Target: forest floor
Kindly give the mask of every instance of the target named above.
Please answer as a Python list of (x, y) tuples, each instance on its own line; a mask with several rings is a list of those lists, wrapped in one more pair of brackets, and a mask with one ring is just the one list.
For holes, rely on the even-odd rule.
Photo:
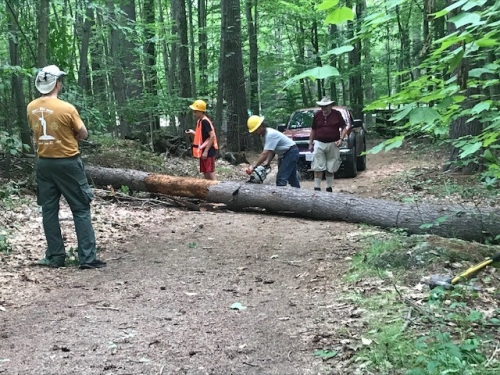
[[(376, 241), (392, 243), (392, 233), (360, 224), (318, 221), (258, 213), (235, 213), (220, 207), (190, 211), (162, 200), (115, 194), (96, 188), (96, 198), (92, 206), (94, 228), (98, 239), (99, 257), (109, 263), (106, 269), (80, 271), (74, 263), (59, 269), (39, 268), (31, 264), (43, 256), (45, 243), (40, 210), (32, 192), (14, 192), (3, 199), (0, 226), (6, 239), (0, 253), (0, 374), (156, 374), (336, 374), (403, 373), (399, 371), (369, 371), (375, 360), (366, 358), (379, 342), (371, 338), (373, 319), (404, 322), (409, 310), (405, 298), (423, 310), (429, 295), (428, 288), (421, 282), (421, 276), (437, 270), (457, 272), (496, 248), (421, 235), (418, 243), (426, 243), (430, 254), (444, 248), (472, 257), (467, 260), (440, 258), (433, 264), (405, 264), (401, 272), (391, 268), (391, 259), (385, 259), (387, 277), (353, 276), (358, 270), (353, 261)], [(493, 205), (500, 203), (498, 197), (483, 195), (473, 178), (445, 174), (440, 171), (446, 155), (418, 144), (407, 144), (398, 150), (367, 156), (367, 169), (356, 178), (335, 180), (334, 191), (365, 197), (401, 200), (410, 199), (436, 203), (463, 202)], [(486, 271), (489, 282), (473, 308), (491, 316), (498, 313), (497, 298), (500, 279), (494, 269)], [(89, 155), (86, 162), (98, 165), (140, 169), (141, 165), (132, 163), (123, 147), (120, 155), (104, 154)], [(71, 212), (63, 202), (60, 217), (68, 253), (73, 257), (76, 245)], [(182, 175), (197, 175), (196, 161), (165, 158), (164, 172)], [(246, 180), (245, 165), (234, 167), (221, 161), (218, 168), (218, 179)], [(359, 300), (391, 292), (400, 303), (392, 304), (378, 299), (380, 316)], [(417, 254), (417, 246), (400, 245), (398, 254)], [(302, 181), (302, 188), (312, 189), (312, 181)]]

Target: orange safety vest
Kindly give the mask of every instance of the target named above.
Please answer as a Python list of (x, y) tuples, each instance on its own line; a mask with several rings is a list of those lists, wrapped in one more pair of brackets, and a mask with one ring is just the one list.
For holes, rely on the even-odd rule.
[[(200, 159), (202, 157), (203, 151), (204, 150), (199, 147), (203, 144), (202, 135), (202, 120), (207, 120), (215, 134), (215, 131), (211, 121), (210, 120), (207, 116), (203, 116), (202, 118), (197, 121), (196, 126), (195, 132), (194, 139), (192, 143), (192, 151), (193, 157)], [(212, 145), (215, 149), (218, 149), (217, 137), (216, 136)]]

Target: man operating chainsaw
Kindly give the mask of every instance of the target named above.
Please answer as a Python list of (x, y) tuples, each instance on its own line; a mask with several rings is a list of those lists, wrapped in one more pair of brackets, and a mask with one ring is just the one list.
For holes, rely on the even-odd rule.
[(299, 158), (299, 151), (295, 143), (289, 138), (280, 132), (272, 128), (268, 128), (262, 116), (252, 115), (247, 122), (248, 132), (257, 134), (262, 137), (263, 147), (263, 151), (259, 156), (256, 162), (246, 169), (246, 173), (250, 175), (259, 166), (269, 167), (272, 160), (277, 153), (278, 157), (278, 170), (276, 180), (276, 186), (286, 186), (288, 182), (292, 187), (300, 188), (300, 185), (297, 173), (297, 162)]

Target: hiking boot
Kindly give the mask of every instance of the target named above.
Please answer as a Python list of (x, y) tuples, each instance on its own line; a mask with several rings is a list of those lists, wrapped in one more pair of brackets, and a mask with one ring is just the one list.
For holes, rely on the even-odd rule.
[(333, 192), (332, 187), (327, 187), (326, 190), (326, 192), (332, 192), (332, 190)]
[(89, 263), (85, 263), (80, 265), (79, 268), (82, 269), (88, 269), (103, 268), (107, 266), (106, 262), (100, 261), (102, 260), (95, 259), (95, 260)]
[(35, 261), (34, 265), (39, 266), (45, 267), (56, 268), (64, 267), (64, 263), (60, 264), (51, 262), (51, 261), (46, 258), (41, 258), (43, 259), (39, 259), (36, 263)]
[(319, 188), (315, 187), (314, 190), (317, 191), (321, 191), (321, 188)]

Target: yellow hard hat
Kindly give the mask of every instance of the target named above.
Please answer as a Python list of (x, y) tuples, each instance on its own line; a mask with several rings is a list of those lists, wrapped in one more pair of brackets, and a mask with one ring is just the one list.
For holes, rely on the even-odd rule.
[(263, 116), (251, 115), (247, 121), (248, 132), (249, 131), (251, 133), (255, 131), (261, 125), (264, 120), (264, 118)]
[(200, 111), (205, 112), (206, 110), (206, 103), (202, 100), (195, 100), (192, 105), (189, 106), (189, 108), (195, 111)]

